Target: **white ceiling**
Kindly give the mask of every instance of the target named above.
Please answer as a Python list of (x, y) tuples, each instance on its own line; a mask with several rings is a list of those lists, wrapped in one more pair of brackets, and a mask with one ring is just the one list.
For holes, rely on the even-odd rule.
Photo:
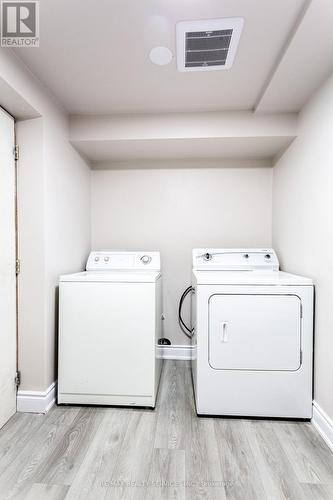
[(283, 53), (270, 78), (264, 91), (258, 100), (256, 111), (263, 112), (291, 112), (300, 110), (314, 91), (330, 74), (333, 70), (333, 0), (312, 0), (291, 37)]
[[(222, 110), (249, 110), (254, 108), (290, 37), (302, 16), (308, 0), (97, 0), (40, 0), (40, 11), (41, 34), (40, 48), (16, 49), (16, 53), (42, 82), (46, 84), (71, 114), (139, 112), (143, 113)], [(156, 46), (167, 46), (175, 53), (175, 26), (178, 20), (204, 19), (237, 16), (244, 17), (244, 27), (234, 65), (231, 70), (221, 71), (179, 73), (174, 59), (170, 65), (162, 67), (153, 65), (148, 58), (149, 50)], [(302, 104), (297, 101), (297, 108)]]
[[(39, 48), (16, 49), (15, 53), (51, 91), (71, 114), (70, 143), (93, 164), (94, 168), (116, 168), (119, 163), (166, 161), (170, 159), (214, 159), (243, 162), (255, 160), (270, 164), (285, 150), (297, 135), (297, 114), (316, 89), (333, 70), (333, 0), (40, 0), (41, 39)], [(195, 72), (177, 72), (175, 57), (168, 66), (156, 66), (149, 61), (149, 52), (155, 46), (167, 46), (175, 54), (175, 29), (177, 21), (233, 17), (244, 17), (244, 26), (234, 64), (230, 70)]]

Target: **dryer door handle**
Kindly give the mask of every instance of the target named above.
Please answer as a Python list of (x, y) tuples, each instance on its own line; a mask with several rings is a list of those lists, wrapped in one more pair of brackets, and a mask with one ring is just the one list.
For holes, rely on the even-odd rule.
[(228, 323), (227, 321), (224, 321), (220, 322), (220, 338), (222, 343), (224, 343), (228, 342)]

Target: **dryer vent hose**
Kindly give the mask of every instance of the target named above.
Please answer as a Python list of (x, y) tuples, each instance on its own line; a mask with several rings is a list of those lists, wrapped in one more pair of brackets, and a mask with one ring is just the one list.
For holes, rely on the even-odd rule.
[(192, 338), (194, 329), (188, 327), (182, 318), (182, 309), (183, 303), (188, 294), (192, 292), (194, 289), (190, 285), (183, 293), (181, 297), (179, 302), (178, 317), (180, 327), (185, 335), (189, 338)]

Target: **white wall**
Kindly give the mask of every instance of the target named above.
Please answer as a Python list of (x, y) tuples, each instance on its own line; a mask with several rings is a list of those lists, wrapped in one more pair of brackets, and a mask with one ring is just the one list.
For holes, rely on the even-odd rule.
[(58, 116), (50, 122), (46, 121), (44, 138), (45, 152), (45, 181), (44, 185), (45, 213), (45, 256), (46, 270), (45, 297), (47, 304), (45, 322), (45, 329), (48, 333), (46, 347), (45, 366), (46, 388), (56, 379), (56, 371), (54, 354), (56, 345), (55, 338), (57, 323), (57, 290), (59, 275), (84, 269), (90, 248), (90, 187), (91, 173), (89, 167), (68, 142), (68, 117)]
[(10, 111), (23, 110), (41, 118), (19, 122), (17, 128), (18, 137), (21, 147), (21, 156), (19, 162), (19, 225), (20, 257), (22, 261), (21, 273), (19, 277), (19, 367), (22, 373), (22, 383), (20, 389), (44, 391), (55, 379), (56, 315), (56, 301), (58, 277), (63, 273), (82, 270), (90, 248), (90, 168), (69, 143), (69, 130), (68, 117), (62, 108), (39, 82), (24, 67), (11, 51), (0, 49), (0, 81), (12, 90), (10, 103), (4, 96), (0, 96), (0, 103)]
[(283, 268), (288, 271), (310, 276), (314, 279), (316, 290), (315, 364), (315, 379), (314, 398), (324, 411), (333, 419), (333, 365), (332, 361), (333, 343), (333, 309), (332, 305), (333, 291), (333, 261), (332, 257), (333, 239), (333, 226), (332, 222), (333, 206), (333, 77), (331, 77), (312, 99), (300, 114), (299, 123), (299, 136), (274, 167), (273, 220), (273, 244), (282, 262)]
[(25, 386), (29, 388), (40, 388), (45, 376), (45, 364), (35, 361), (44, 359), (46, 339), (45, 333), (45, 259), (44, 236), (44, 175), (43, 152), (43, 118), (37, 118), (20, 122), (16, 126), (17, 141), (20, 145), (20, 158), (18, 173), (18, 199), (19, 235), (19, 253), (22, 271), (18, 278), (18, 298), (19, 304), (18, 327), (19, 334), (18, 345), (18, 352), (19, 366)]
[(271, 186), (272, 168), (176, 168), (176, 162), (172, 162), (170, 169), (108, 170), (92, 171), (92, 247), (96, 249), (119, 249), (160, 250), (162, 258), (164, 295), (164, 308), (166, 317), (164, 334), (175, 344), (186, 344), (187, 340), (179, 328), (177, 318), (178, 300), (183, 289), (191, 283), (191, 249), (195, 247), (266, 246), (271, 244)]

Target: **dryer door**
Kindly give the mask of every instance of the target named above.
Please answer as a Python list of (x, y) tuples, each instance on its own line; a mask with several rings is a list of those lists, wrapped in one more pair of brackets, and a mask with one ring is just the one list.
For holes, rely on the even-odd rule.
[(209, 363), (212, 368), (220, 370), (231, 370), (294, 371), (300, 368), (301, 362), (301, 299), (295, 295), (247, 295), (215, 294), (210, 297), (209, 302)]

